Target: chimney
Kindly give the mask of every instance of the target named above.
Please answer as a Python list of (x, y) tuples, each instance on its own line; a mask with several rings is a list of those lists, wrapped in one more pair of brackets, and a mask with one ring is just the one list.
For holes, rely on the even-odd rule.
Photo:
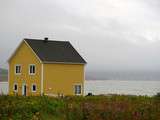
[(44, 39), (45, 44), (46, 43), (48, 42), (48, 38), (46, 36)]

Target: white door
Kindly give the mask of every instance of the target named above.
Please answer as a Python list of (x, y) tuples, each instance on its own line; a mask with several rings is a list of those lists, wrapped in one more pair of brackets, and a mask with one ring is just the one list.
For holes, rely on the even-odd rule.
[(27, 91), (26, 87), (26, 84), (22, 84), (22, 95), (25, 96), (26, 96), (26, 91), (27, 93), (26, 89)]

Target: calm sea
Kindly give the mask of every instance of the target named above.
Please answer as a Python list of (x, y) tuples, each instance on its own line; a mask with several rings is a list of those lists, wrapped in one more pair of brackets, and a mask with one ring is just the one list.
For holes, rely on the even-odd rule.
[(0, 82), (0, 94), (7, 94), (8, 92), (8, 82)]
[[(154, 95), (158, 92), (160, 92), (160, 81), (146, 81), (138, 80), (134, 81), (124, 80), (89, 80), (85, 81), (85, 94), (92, 93), (95, 95), (106, 94), (122, 94), (139, 95), (146, 95), (150, 96)], [(6, 82), (0, 82), (0, 93), (7, 94), (8, 90), (8, 83)]]
[(85, 81), (85, 94), (92, 93), (95, 95), (104, 94), (120, 94), (141, 95), (145, 95), (152, 96), (160, 92), (160, 81), (152, 81), (136, 80), (89, 80)]

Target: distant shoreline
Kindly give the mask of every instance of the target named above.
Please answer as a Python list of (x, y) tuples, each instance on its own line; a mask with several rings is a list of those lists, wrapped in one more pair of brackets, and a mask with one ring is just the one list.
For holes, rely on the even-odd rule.
[(84, 80), (87, 81), (160, 81), (160, 80), (129, 80), (125, 79), (123, 80), (119, 79), (121, 80), (115, 79), (116, 80), (103, 79), (97, 80), (99, 79), (91, 79), (93, 80), (89, 79), (91, 80)]
[(152, 80), (145, 80), (147, 81), (141, 80), (86, 80), (84, 84), (85, 84), (85, 94), (92, 93), (95, 95), (104, 94), (118, 94), (141, 95), (145, 95), (152, 96), (160, 92), (160, 81)]

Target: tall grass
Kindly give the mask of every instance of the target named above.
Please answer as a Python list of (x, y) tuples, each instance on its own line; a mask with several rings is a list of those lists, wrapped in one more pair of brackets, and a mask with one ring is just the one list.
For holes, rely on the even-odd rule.
[(136, 96), (132, 96), (114, 95), (112, 96), (101, 96), (79, 97), (72, 97), (56, 98), (44, 96), (40, 97), (33, 97), (11, 96), (0, 96), (0, 120), (9, 120), (7, 119), (14, 120), (160, 120), (160, 101), (159, 97)]

